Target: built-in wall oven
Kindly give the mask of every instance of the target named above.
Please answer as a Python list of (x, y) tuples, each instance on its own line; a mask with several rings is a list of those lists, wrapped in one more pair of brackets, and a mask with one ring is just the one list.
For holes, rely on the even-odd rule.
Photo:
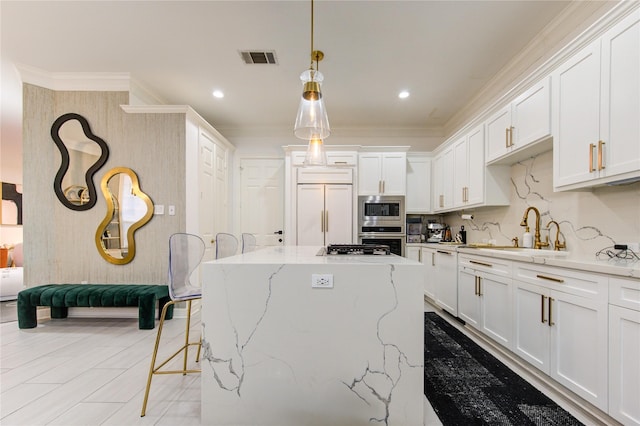
[(359, 196), (358, 201), (359, 235), (359, 244), (389, 245), (391, 253), (404, 257), (404, 252), (406, 239), (405, 230), (405, 201), (404, 196)]

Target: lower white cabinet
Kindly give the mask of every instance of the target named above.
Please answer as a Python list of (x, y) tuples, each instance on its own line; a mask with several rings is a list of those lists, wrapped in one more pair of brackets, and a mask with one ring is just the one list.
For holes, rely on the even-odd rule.
[(609, 414), (614, 418), (625, 425), (640, 425), (640, 280), (616, 278), (610, 278), (609, 333)]
[(425, 278), (424, 283), (424, 294), (434, 301), (436, 298), (436, 264), (435, 260), (436, 254), (436, 250), (432, 248), (422, 247), (420, 255), (421, 257), (421, 262), (423, 263), (424, 267)]
[(437, 280), (436, 255), (436, 249), (416, 245), (414, 246), (407, 246), (405, 252), (405, 257), (418, 261), (423, 264), (422, 273), (421, 278), (422, 276), (424, 287), (424, 294), (432, 300), (436, 301), (436, 284)]
[(608, 374), (607, 369), (608, 324), (607, 281), (606, 277), (554, 268), (531, 265), (514, 267), (514, 322), (514, 352), (525, 360), (601, 410), (608, 411), (607, 391)]
[(435, 272), (434, 276), (435, 286), (435, 301), (438, 306), (455, 316), (458, 316), (458, 296), (457, 273), (457, 252), (448, 250), (436, 249), (434, 254), (435, 258)]
[(460, 254), (458, 260), (458, 317), (506, 348), (511, 349), (512, 345), (512, 291), (511, 262), (503, 260), (471, 256)]

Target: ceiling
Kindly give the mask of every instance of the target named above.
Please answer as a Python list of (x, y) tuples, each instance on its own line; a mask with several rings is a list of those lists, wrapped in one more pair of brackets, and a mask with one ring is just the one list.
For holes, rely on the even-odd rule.
[[(310, 66), (310, 1), (47, 1), (43, 2), (2, 0), (1, 5), (2, 56), (15, 62), (51, 72), (128, 72), (134, 81), (165, 103), (191, 106), (221, 132), (255, 129), (292, 129), (301, 92), (300, 73)], [(466, 104), (570, 2), (563, 1), (343, 1), (315, 0), (315, 47), (326, 54), (319, 68), (325, 77), (323, 92), (332, 129), (381, 128), (403, 130), (432, 131), (440, 129)], [(274, 50), (278, 65), (247, 65), (241, 60), (240, 50)], [(402, 90), (410, 90), (410, 97), (401, 101), (396, 95)], [(224, 90), (225, 98), (217, 99), (211, 95), (214, 89)]]

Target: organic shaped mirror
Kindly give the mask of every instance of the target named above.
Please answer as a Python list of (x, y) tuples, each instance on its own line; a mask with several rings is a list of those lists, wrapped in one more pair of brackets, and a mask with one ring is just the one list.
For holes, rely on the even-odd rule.
[(127, 264), (135, 257), (135, 244), (134, 235), (135, 231), (147, 223), (153, 215), (153, 205), (151, 199), (140, 189), (137, 176), (133, 170), (123, 167), (118, 167), (108, 171), (102, 179), (100, 187), (107, 204), (107, 212), (105, 217), (99, 225), (95, 235), (95, 242), (101, 256), (110, 263), (117, 264)]
[(54, 123), (51, 129), (51, 135), (61, 154), (61, 164), (54, 180), (54, 190), (59, 200), (69, 209), (83, 211), (91, 208), (97, 203), (97, 192), (93, 182), (93, 175), (106, 163), (109, 153), (107, 144), (100, 138), (92, 133), (88, 122), (83, 116), (73, 113), (61, 115)]

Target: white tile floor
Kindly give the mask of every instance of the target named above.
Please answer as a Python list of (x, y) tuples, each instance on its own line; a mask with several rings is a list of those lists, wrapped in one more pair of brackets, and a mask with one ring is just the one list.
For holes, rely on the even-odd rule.
[[(140, 413), (156, 330), (138, 330), (137, 319), (68, 318), (64, 320), (40, 320), (36, 329), (19, 330), (16, 322), (0, 323), (0, 422), (3, 426), (68, 425), (200, 425), (200, 376), (196, 374), (154, 376), (146, 416), (141, 418)], [(170, 354), (180, 346), (184, 335), (185, 319), (176, 318), (166, 322), (160, 356)], [(442, 426), (425, 397), (425, 426)], [(192, 323), (193, 339), (199, 336), (200, 324), (195, 313)], [(197, 368), (196, 362), (190, 362), (190, 368)], [(433, 309), (425, 304), (425, 312)], [(190, 360), (194, 359), (195, 353), (191, 353)]]

